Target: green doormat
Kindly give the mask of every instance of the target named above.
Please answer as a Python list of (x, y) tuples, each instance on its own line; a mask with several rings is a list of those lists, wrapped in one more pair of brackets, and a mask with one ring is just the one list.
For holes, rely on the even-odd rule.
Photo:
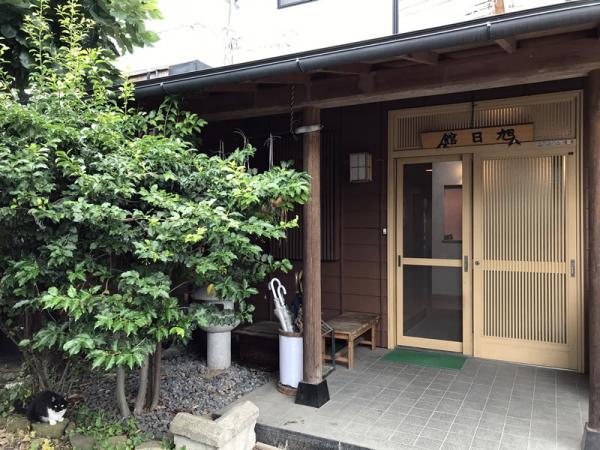
[(466, 357), (455, 355), (444, 354), (431, 352), (417, 351), (398, 348), (389, 352), (384, 358), (384, 360), (409, 364), (431, 367), (451, 369), (460, 369), (463, 367)]

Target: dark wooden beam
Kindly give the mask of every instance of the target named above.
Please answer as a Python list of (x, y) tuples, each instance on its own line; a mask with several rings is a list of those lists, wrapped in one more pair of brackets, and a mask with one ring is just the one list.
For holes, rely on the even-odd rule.
[[(303, 301), (304, 335), (304, 361), (303, 374), (305, 383), (318, 384), (322, 381), (322, 362), (321, 311), (321, 238), (320, 175), (320, 132), (312, 132), (303, 135), (303, 155), (304, 169), (311, 177), (311, 198), (303, 207), (303, 221), (304, 255), (303, 260), (304, 292)], [(315, 125), (320, 124), (320, 109), (313, 107), (308, 107), (303, 110), (303, 125)]]
[(500, 47), (506, 51), (506, 52), (511, 54), (516, 52), (518, 43), (516, 39), (514, 38), (507, 38), (505, 39), (499, 39), (495, 41)]
[(310, 74), (304, 73), (292, 73), (285, 75), (280, 75), (268, 77), (264, 77), (258, 80), (254, 80), (255, 83), (268, 84), (294, 84), (298, 85), (303, 84), (310, 82)]
[(377, 65), (377, 70), (386, 69), (405, 68), (410, 66), (414, 66), (416, 63), (406, 60), (390, 60), (392, 61), (382, 62)]
[(588, 428), (595, 432), (600, 434), (600, 70), (594, 70), (587, 78), (585, 88), (587, 137), (586, 142), (587, 170), (589, 217), (589, 250), (590, 248), (588, 273), (589, 281), (588, 312), (589, 344), (589, 411)]
[(403, 55), (400, 58), (405, 60), (428, 65), (434, 65), (438, 64), (439, 60), (439, 54), (432, 52), (419, 52)]

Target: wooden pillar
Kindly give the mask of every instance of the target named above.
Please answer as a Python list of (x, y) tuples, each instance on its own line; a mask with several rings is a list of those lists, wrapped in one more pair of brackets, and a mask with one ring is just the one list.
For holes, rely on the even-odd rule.
[[(311, 194), (310, 201), (303, 206), (303, 222), (304, 252), (303, 259), (304, 285), (303, 306), (304, 328), (304, 362), (303, 375), (305, 383), (316, 384), (322, 382), (321, 325), (321, 221), (320, 192), (320, 131), (303, 134), (303, 155), (304, 169), (311, 177)], [(303, 125), (315, 125), (320, 124), (320, 109), (313, 107), (306, 107), (303, 111)]]
[(593, 432), (600, 433), (600, 69), (590, 73), (586, 81), (584, 101), (586, 106), (585, 140), (587, 161), (583, 164), (587, 169), (589, 216), (589, 268), (588, 272), (589, 282), (588, 310), (589, 352), (589, 410), (588, 429)]

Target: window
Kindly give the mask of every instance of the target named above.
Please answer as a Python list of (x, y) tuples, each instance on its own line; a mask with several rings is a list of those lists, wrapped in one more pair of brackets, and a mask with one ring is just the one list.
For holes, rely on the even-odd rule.
[(444, 185), (444, 192), (443, 205), (444, 213), (444, 227), (443, 242), (462, 242), (462, 196), (463, 194), (461, 185)]
[(297, 5), (314, 1), (316, 0), (278, 0), (278, 8), (285, 8), (285, 7)]

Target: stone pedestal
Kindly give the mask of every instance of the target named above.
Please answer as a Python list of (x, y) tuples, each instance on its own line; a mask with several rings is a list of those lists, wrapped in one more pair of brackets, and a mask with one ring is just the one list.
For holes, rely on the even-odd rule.
[(207, 334), (207, 365), (210, 370), (223, 370), (229, 368), (231, 364), (231, 331), (235, 326), (213, 326), (211, 327), (201, 327)]
[[(200, 328), (207, 333), (207, 365), (210, 371), (219, 371), (229, 368), (231, 364), (231, 332), (239, 323), (231, 326), (201, 326)], [(207, 287), (200, 287), (193, 292), (191, 296), (193, 300), (204, 303), (206, 305), (221, 305), (223, 312), (233, 314), (234, 308), (234, 302), (230, 300), (224, 300), (208, 293)]]
[(170, 430), (174, 436), (174, 441), (176, 449), (183, 448), (190, 450), (252, 450), (256, 443), (255, 427), (259, 412), (258, 408), (252, 402), (245, 402), (233, 407), (218, 419), (214, 421), (205, 417), (196, 416), (186, 413), (178, 413), (170, 425)]

